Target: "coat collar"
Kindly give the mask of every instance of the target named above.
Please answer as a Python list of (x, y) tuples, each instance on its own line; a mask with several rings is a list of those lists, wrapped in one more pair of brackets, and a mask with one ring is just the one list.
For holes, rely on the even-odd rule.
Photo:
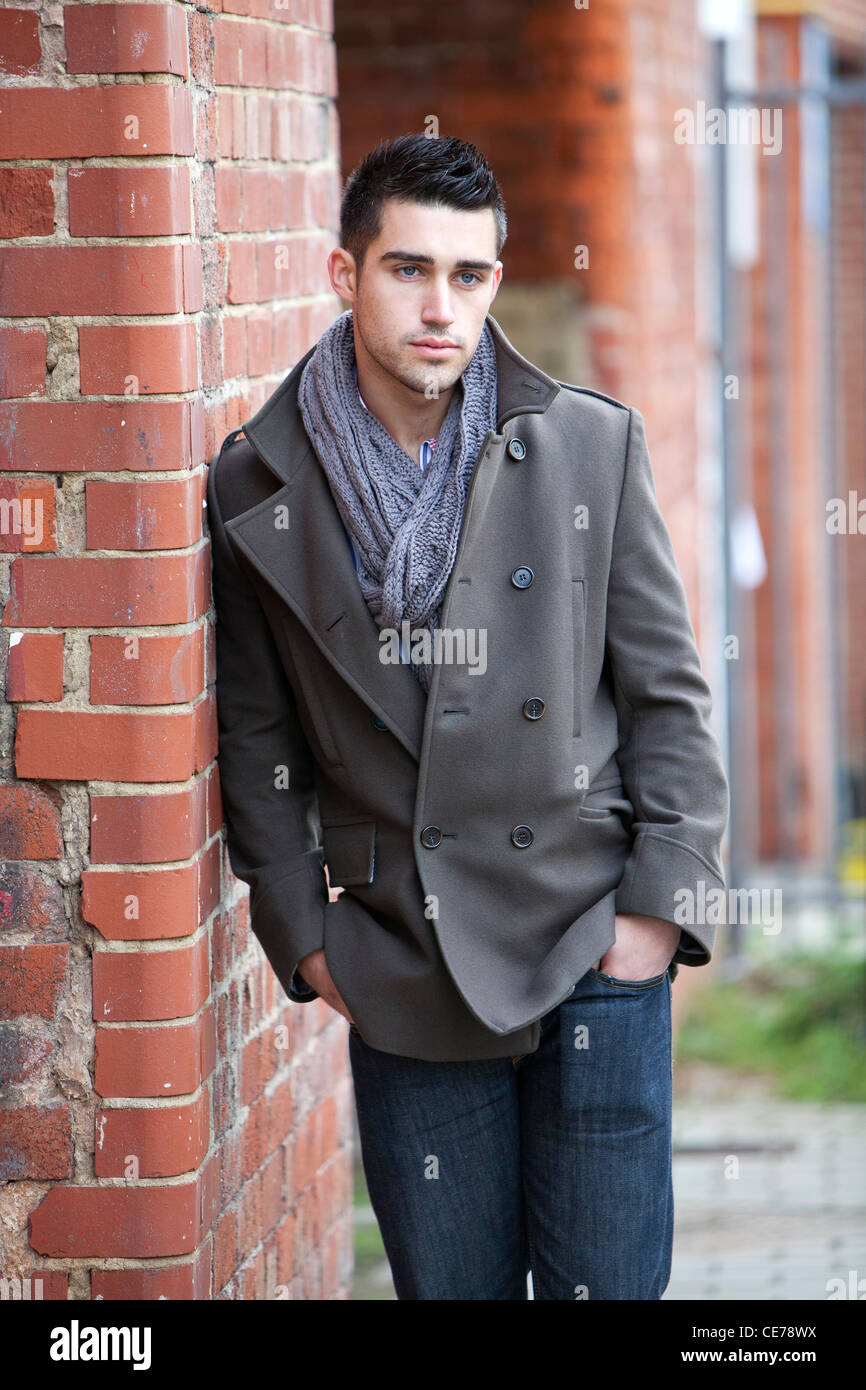
[[(243, 427), (244, 433), (262, 459), (283, 483), (287, 483), (314, 450), (305, 429), (297, 402), (299, 378), (316, 348), (315, 343), (299, 361), (277, 389)], [(486, 320), (491, 330), (497, 357), (499, 415), (497, 422), (497, 433), (501, 433), (503, 425), (514, 416), (525, 413), (545, 411), (561, 388), (557, 382), (521, 355), (508, 339), (498, 322), (489, 313)]]
[[(416, 760), (420, 761), (428, 700), (408, 666), (383, 664), (379, 659), (379, 631), (360, 590), (342, 523), (325, 475), (305, 429), (297, 401), (299, 377), (315, 349), (313, 345), (254, 416), (242, 427), (246, 438), (283, 485), (276, 493), (225, 523), (238, 548), (299, 619), (332, 665)], [(522, 356), (512, 345), (495, 319), (487, 314), (497, 356), (499, 410), (496, 431), (487, 436), (470, 482), (470, 495), (488, 443), (501, 438), (505, 424), (517, 415), (545, 412), (561, 388), (558, 382)], [(461, 546), (442, 600), (445, 612)], [(276, 508), (288, 517), (288, 526), (276, 525)], [(468, 498), (463, 530), (469, 516)]]

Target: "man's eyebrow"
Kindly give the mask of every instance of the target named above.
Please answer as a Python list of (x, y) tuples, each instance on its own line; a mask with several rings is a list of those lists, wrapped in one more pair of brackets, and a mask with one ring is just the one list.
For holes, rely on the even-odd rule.
[[(384, 253), (380, 258), (381, 262), (392, 260), (406, 261), (429, 265), (434, 265), (434, 258), (428, 255), (407, 251), (394, 250)], [(454, 269), (466, 269), (489, 270), (494, 269), (494, 263), (483, 259), (462, 259), (454, 264)]]

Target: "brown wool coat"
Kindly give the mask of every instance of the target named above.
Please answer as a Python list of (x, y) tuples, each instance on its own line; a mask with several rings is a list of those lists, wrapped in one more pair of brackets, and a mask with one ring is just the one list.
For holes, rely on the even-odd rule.
[[(231, 867), (250, 886), (251, 926), (290, 999), (317, 998), (292, 975), (301, 956), (323, 945), (331, 974), (364, 1040), (383, 1051), (431, 1060), (463, 1060), (529, 1053), (538, 1047), (540, 1017), (558, 1004), (615, 939), (614, 912), (648, 914), (679, 923), (677, 893), (725, 889), (719, 848), (728, 816), (728, 785), (710, 718), (711, 704), (672, 547), (656, 498), (642, 415), (608, 396), (556, 381), (520, 356), (491, 315), (499, 368), (499, 418), (475, 464), (457, 554), (441, 610), (441, 627), (485, 634), (485, 662), (439, 661), (427, 699), (407, 665), (382, 663), (378, 630), (363, 598), (337, 508), (296, 406), (298, 379), (312, 348), (240, 432), (230, 435), (209, 470), (207, 492), (216, 621), (219, 769)], [(711, 959), (715, 926), (697, 921), (682, 929), (674, 963), (703, 966)], [(323, 864), (341, 895), (329, 902)]]

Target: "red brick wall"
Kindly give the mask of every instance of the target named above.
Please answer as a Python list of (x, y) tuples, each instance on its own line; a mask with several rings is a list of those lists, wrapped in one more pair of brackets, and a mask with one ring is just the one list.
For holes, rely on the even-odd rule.
[(45, 1298), (344, 1298), (351, 1274), (351, 1093), (344, 1022), (323, 1004), (289, 1005), (249, 930), (247, 888), (234, 880), (221, 841), (208, 540), (203, 507), (206, 464), (226, 432), (251, 414), (339, 310), (325, 277), (339, 194), (332, 17), (328, 0), (223, 0), (221, 12), (180, 3), (21, 6), (0, 11), (0, 669), (6, 683), (0, 737), (0, 1172), (0, 1275), (14, 1279), (38, 1270)]

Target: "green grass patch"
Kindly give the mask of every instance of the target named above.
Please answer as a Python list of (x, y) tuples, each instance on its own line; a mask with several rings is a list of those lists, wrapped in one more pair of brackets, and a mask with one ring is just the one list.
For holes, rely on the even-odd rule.
[(768, 1078), (779, 1095), (791, 1099), (848, 1102), (866, 1102), (866, 961), (844, 956), (813, 955), (800, 952), (780, 962), (762, 964), (745, 978), (711, 985), (694, 998), (677, 1037), (677, 1061), (708, 1061)]

